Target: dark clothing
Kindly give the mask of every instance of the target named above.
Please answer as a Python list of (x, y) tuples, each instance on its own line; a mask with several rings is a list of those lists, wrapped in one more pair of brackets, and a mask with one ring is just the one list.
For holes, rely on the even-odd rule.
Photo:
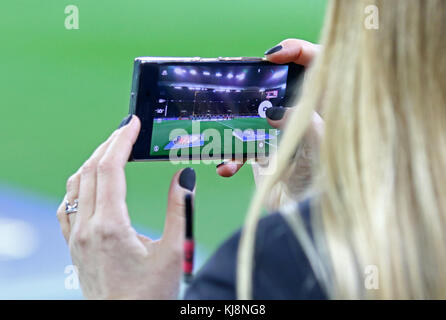
[[(289, 226), (280, 213), (273, 213), (260, 220), (256, 234), (255, 257), (253, 280), (253, 299), (326, 299), (325, 295), (317, 281), (307, 258)], [(185, 299), (236, 299), (236, 259), (241, 232), (238, 231), (224, 243), (208, 261), (198, 273), (185, 294)], [(309, 201), (300, 204), (299, 208), (308, 226), (309, 212)]]

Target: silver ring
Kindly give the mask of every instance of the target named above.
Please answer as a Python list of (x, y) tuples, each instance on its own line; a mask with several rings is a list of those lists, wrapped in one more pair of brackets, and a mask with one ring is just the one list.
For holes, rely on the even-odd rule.
[(78, 199), (74, 200), (74, 204), (72, 205), (70, 204), (68, 200), (66, 200), (65, 205), (66, 203), (65, 212), (68, 215), (74, 213), (76, 213), (78, 210)]

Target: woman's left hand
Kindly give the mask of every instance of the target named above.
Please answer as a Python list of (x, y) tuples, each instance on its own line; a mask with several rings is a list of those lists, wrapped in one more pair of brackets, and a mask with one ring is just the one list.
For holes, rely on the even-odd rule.
[[(277, 64), (292, 63), (304, 66), (305, 68), (309, 67), (316, 56), (321, 50), (321, 46), (301, 39), (287, 39), (265, 52), (266, 58), (269, 61)], [(324, 124), (322, 119), (316, 111), (313, 115), (312, 122), (307, 133), (303, 138), (302, 143), (306, 145), (305, 149), (309, 150), (316, 147), (313, 143), (318, 143), (323, 133)], [(272, 128), (283, 129), (291, 112), (290, 108), (276, 108), (269, 108), (266, 114), (268, 123)], [(235, 161), (227, 160), (217, 166), (217, 174), (223, 177), (230, 177), (236, 174), (244, 164), (244, 161)], [(309, 173), (308, 168), (310, 168), (309, 159), (299, 159), (303, 167), (300, 171), (304, 181), (308, 179)], [(264, 166), (261, 162), (253, 163), (253, 171), (256, 184), (261, 180), (258, 175), (259, 167)]]
[[(80, 283), (85, 297), (91, 299), (177, 299), (182, 269), (184, 230), (184, 198), (187, 193), (193, 194), (195, 189), (195, 172), (189, 168), (177, 172), (172, 180), (169, 192), (165, 228), (161, 239), (155, 241), (139, 234), (132, 228), (126, 204), (126, 184), (124, 168), (140, 129), (140, 120), (134, 115), (128, 124), (114, 132), (92, 155), (77, 172), (67, 181), (67, 193), (57, 213), (63, 234), (69, 246), (73, 262), (78, 269)], [(67, 215), (65, 211), (65, 200), (72, 204), (78, 198), (78, 212)]]

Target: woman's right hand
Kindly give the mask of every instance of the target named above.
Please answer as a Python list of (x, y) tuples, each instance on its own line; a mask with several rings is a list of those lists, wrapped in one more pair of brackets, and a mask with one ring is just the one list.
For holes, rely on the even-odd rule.
[[(287, 39), (265, 52), (266, 59), (274, 63), (281, 64), (293, 62), (307, 68), (321, 49), (321, 46), (304, 40), (294, 39)], [(267, 109), (266, 114), (268, 123), (274, 128), (283, 129), (291, 110), (289, 108), (275, 107)], [(303, 143), (310, 148), (314, 143), (322, 135), (323, 129), (323, 120), (316, 112), (313, 116), (312, 126), (304, 137)], [(223, 177), (232, 177), (245, 164), (233, 161), (225, 161), (217, 166), (217, 174)], [(253, 166), (254, 176), (257, 184), (258, 176), (256, 166)], [(308, 163), (308, 158), (303, 160)], [(309, 166), (304, 165), (301, 167), (305, 168)], [(304, 176), (308, 173), (302, 173)]]

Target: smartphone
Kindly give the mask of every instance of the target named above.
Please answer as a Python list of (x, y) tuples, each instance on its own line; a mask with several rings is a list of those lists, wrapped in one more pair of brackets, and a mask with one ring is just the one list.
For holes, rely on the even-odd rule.
[(305, 68), (295, 64), (273, 64), (262, 58), (231, 57), (209, 58), (140, 57), (135, 59), (129, 112), (138, 116), (141, 121), (141, 130), (133, 149), (129, 161), (142, 161), (165, 160), (177, 161), (186, 160), (199, 160), (244, 159), (266, 156), (277, 147), (280, 131), (271, 127), (266, 120), (265, 111), (272, 107), (290, 107), (298, 95), (300, 79)]

